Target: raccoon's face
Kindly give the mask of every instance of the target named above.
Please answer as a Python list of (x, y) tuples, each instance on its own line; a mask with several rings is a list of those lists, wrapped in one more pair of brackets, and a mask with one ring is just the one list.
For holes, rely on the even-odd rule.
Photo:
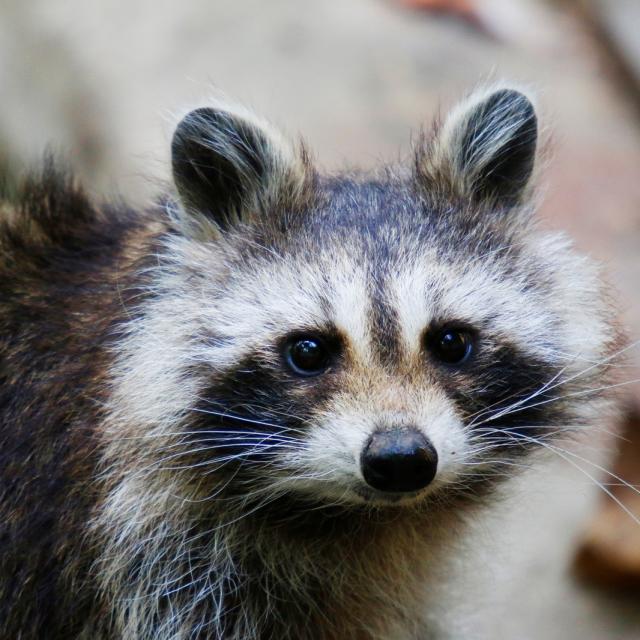
[(198, 486), (207, 486), (207, 478), (222, 478), (227, 491), (264, 498), (285, 493), (324, 503), (390, 505), (412, 504), (445, 491), (477, 492), (483, 484), (504, 476), (516, 459), (561, 431), (583, 424), (592, 408), (588, 391), (602, 370), (588, 365), (603, 359), (613, 340), (592, 266), (572, 253), (563, 239), (536, 231), (530, 221), (527, 193), (537, 142), (536, 116), (529, 100), (519, 92), (504, 89), (477, 95), (455, 110), (431, 139), (420, 142), (412, 167), (371, 176), (317, 177), (306, 158), (246, 114), (208, 108), (192, 112), (179, 125), (173, 140), (174, 175), (181, 203), (176, 210), (179, 233), (170, 242), (172, 263), (164, 268), (166, 290), (144, 331), (156, 333), (155, 364), (144, 365), (148, 393), (155, 397), (154, 429), (183, 433), (173, 456), (176, 471), (195, 475)]

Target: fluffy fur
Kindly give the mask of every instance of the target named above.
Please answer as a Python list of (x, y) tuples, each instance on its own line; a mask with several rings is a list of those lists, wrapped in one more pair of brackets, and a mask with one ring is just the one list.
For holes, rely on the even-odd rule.
[[(218, 107), (193, 111), (178, 125), (171, 150), (176, 192), (148, 211), (94, 205), (52, 166), (25, 184), (17, 199), (2, 201), (0, 231), (0, 633), (7, 638), (243, 639), (402, 640), (431, 638), (427, 599), (438, 567), (469, 514), (491, 496), (507, 465), (557, 436), (599, 419), (609, 362), (620, 343), (594, 265), (574, 253), (566, 239), (536, 228), (527, 199), (538, 133), (533, 105), (522, 93), (504, 88), (478, 93), (454, 109), (447, 120), (419, 144), (408, 167), (384, 168), (374, 174), (317, 175), (306, 154), (245, 112)], [(361, 452), (372, 432), (409, 424), (423, 431), (438, 452), (438, 475), (426, 489), (409, 494), (385, 494), (365, 485), (359, 465)], [(288, 369), (282, 352), (288, 336), (320, 334), (338, 355), (321, 376), (301, 379)], [(445, 367), (429, 352), (427, 336), (450, 323), (466, 326), (476, 337), (472, 359), (459, 367)]]

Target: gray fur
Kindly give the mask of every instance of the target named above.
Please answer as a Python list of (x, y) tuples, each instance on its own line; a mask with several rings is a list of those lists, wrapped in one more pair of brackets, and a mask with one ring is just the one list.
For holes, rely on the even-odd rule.
[[(466, 519), (493, 498), (510, 465), (554, 438), (598, 421), (609, 402), (603, 392), (620, 339), (595, 265), (575, 252), (564, 237), (537, 229), (528, 199), (536, 142), (536, 119), (531, 102), (519, 92), (503, 90), (472, 95), (416, 150), (412, 166), (320, 178), (304, 153), (249, 113), (218, 105), (186, 116), (173, 137), (173, 165), (177, 194), (162, 210), (104, 214), (78, 197), (25, 196), (23, 209), (9, 211), (0, 242), (9, 258), (0, 264), (0, 282), (16, 282), (0, 304), (4, 362), (10, 363), (12, 382), (32, 380), (31, 364), (49, 348), (52, 389), (15, 391), (10, 412), (1, 413), (3, 434), (16, 434), (41, 411), (56, 418), (58, 438), (84, 438), (82, 452), (54, 469), (69, 474), (70, 495), (88, 495), (88, 514), (71, 519), (48, 570), (54, 594), (66, 594), (49, 617), (33, 615), (34, 595), (0, 595), (9, 616), (0, 625), (6, 636), (65, 638), (280, 640), (425, 640), (435, 633), (429, 605), (435, 574), (451, 553), (451, 540), (464, 535)], [(371, 433), (401, 425), (422, 430), (438, 452), (438, 472), (432, 484), (417, 493), (390, 495), (367, 487), (358, 462)], [(336, 352), (328, 371), (314, 378), (297, 378), (286, 365), (282, 344), (299, 333), (321, 334)], [(444, 367), (428, 348), (430, 335), (451, 324), (468, 327), (476, 338), (469, 366)], [(20, 519), (41, 508), (38, 495), (23, 494), (0, 514), (16, 532), (29, 525)], [(40, 343), (42, 299), (60, 314), (47, 347)], [(26, 476), (38, 456), (14, 459), (10, 468)], [(59, 293), (41, 265), (58, 265)], [(62, 398), (78, 411), (56, 413), (55, 398)], [(62, 234), (60, 211), (76, 210)], [(11, 324), (14, 317), (31, 318), (29, 331)], [(33, 568), (28, 586), (49, 579)], [(75, 505), (55, 496), (71, 514)], [(66, 244), (63, 253), (39, 254)], [(5, 450), (22, 451), (10, 440)]]

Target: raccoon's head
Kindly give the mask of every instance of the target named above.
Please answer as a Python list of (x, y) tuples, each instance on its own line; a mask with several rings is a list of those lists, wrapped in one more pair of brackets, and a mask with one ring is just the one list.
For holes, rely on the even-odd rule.
[[(532, 222), (529, 184), (536, 158), (537, 120), (531, 101), (518, 91), (503, 88), (478, 93), (457, 107), (431, 135), (420, 140), (410, 163), (404, 168), (387, 168), (373, 175), (350, 174), (322, 177), (314, 171), (306, 154), (247, 113), (207, 107), (188, 114), (177, 127), (172, 146), (174, 177), (179, 198), (174, 210), (176, 230), (159, 258), (152, 301), (130, 336), (121, 376), (124, 380), (123, 419), (146, 426), (166, 471), (186, 475), (206, 498), (223, 490), (260, 499), (287, 493), (318, 504), (412, 505), (446, 492), (473, 492), (506, 474), (515, 459), (546, 444), (551, 436), (587, 422), (594, 411), (595, 388), (615, 339), (594, 268), (557, 235), (539, 231)], [(175, 437), (170, 449), (160, 447), (164, 437)]]

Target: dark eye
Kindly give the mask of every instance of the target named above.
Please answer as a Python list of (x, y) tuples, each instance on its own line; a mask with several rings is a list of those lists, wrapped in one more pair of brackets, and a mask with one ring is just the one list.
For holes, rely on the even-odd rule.
[(473, 345), (472, 337), (469, 331), (464, 329), (452, 328), (444, 328), (428, 339), (428, 345), (431, 351), (437, 359), (444, 363), (452, 365), (461, 364), (467, 360), (471, 354)]
[(322, 340), (315, 337), (302, 337), (289, 342), (285, 350), (285, 356), (288, 366), (297, 374), (303, 376), (312, 376), (321, 374), (328, 368), (329, 362), (329, 353)]

